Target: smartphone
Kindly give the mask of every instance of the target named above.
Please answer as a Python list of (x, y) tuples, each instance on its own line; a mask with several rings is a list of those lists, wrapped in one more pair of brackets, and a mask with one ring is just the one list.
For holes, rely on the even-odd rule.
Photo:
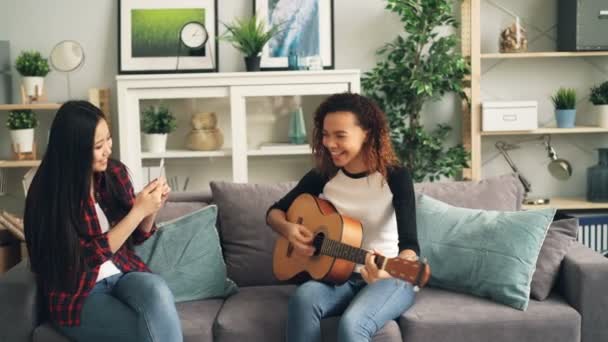
[(164, 158), (161, 158), (160, 160), (159, 171), (159, 175), (158, 179), (159, 178), (163, 177), (165, 173), (164, 170)]

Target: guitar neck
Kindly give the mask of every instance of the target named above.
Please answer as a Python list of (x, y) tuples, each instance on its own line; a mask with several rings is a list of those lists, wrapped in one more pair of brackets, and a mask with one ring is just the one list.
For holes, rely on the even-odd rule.
[[(361, 248), (351, 246), (340, 242), (335, 240), (324, 239), (320, 250), (320, 254), (347, 260), (359, 264), (365, 264), (365, 260), (367, 253), (369, 252)], [(384, 256), (376, 255), (375, 262), (378, 268), (382, 268), (385, 258)]]

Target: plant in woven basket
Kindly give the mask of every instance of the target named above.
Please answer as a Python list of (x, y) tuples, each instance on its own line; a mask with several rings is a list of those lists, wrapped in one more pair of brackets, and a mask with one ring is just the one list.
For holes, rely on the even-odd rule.
[(399, 15), (406, 35), (399, 35), (391, 42), (386, 44), (377, 52), (382, 58), (371, 71), (365, 73), (362, 82), (365, 94), (374, 99), (387, 114), (390, 125), (393, 145), (399, 157), (417, 182), (424, 180), (434, 181), (442, 177), (452, 177), (458, 175), (468, 162), (469, 154), (462, 145), (445, 147), (445, 141), (451, 130), (447, 124), (440, 124), (432, 130), (424, 129), (421, 120), (421, 113), (424, 103), (437, 100), (449, 92), (454, 92), (466, 99), (463, 89), (465, 76), (470, 73), (469, 63), (456, 52), (458, 42), (455, 34), (441, 35), (436, 30), (441, 27), (456, 28), (458, 24), (452, 15), (451, 0), (387, 0), (386, 9)]

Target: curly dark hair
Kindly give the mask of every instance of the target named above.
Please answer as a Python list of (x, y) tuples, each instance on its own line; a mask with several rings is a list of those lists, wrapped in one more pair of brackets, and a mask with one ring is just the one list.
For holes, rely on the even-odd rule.
[(323, 123), (327, 114), (341, 111), (353, 113), (357, 119), (357, 123), (363, 130), (367, 131), (367, 137), (362, 147), (363, 159), (370, 173), (378, 171), (386, 178), (387, 174), (387, 168), (398, 165), (399, 161), (391, 145), (390, 132), (385, 114), (374, 101), (362, 95), (347, 92), (332, 95), (319, 105), (314, 116), (313, 145), (313, 154), (318, 171), (325, 177), (330, 178), (334, 176), (338, 170), (334, 164), (329, 153), (323, 145)]

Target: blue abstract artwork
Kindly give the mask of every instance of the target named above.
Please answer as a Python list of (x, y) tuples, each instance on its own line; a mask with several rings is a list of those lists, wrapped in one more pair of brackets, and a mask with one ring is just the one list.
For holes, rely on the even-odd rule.
[(293, 53), (303, 57), (320, 55), (321, 45), (320, 36), (319, 13), (319, 0), (270, 0), (268, 3), (268, 20), (270, 25), (280, 25), (282, 31), (270, 40), (269, 45), (269, 55), (272, 57), (286, 57)]

